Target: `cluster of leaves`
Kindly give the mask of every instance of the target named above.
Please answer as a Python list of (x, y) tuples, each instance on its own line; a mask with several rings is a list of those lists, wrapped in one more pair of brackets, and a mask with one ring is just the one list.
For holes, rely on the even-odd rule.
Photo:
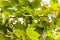
[(28, 0), (0, 0), (0, 40), (60, 40), (60, 3), (59, 5), (58, 0), (50, 0), (50, 7), (49, 4), (45, 3), (42, 3), (42, 0), (30, 0), (32, 1)]

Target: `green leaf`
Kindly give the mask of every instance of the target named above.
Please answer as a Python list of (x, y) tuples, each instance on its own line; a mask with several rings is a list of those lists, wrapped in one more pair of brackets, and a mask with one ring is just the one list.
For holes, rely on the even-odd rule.
[(19, 22), (17, 22), (14, 26), (16, 29), (25, 30), (26, 28), (24, 25)]
[(6, 40), (6, 37), (2, 34), (0, 34), (0, 40)]
[(56, 33), (58, 38), (60, 38), (60, 32), (58, 32)]
[(19, 39), (21, 35), (21, 33), (20, 29), (16, 29), (14, 33)]
[(53, 38), (51, 39), (55, 39), (55, 37), (51, 32), (47, 30), (47, 36)]
[(38, 37), (41, 35), (39, 34), (35, 31), (34, 32), (34, 28), (30, 27), (32, 28), (28, 28), (26, 29), (26, 33), (30, 38), (30, 39), (34, 40), (38, 40)]
[(60, 19), (57, 19), (56, 24), (59, 28), (60, 26)]

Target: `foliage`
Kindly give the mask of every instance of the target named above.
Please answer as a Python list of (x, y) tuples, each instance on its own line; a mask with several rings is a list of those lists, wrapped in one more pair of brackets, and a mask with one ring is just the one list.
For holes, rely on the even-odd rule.
[(58, 0), (50, 0), (49, 4), (48, 2), (47, 4), (46, 1), (49, 1), (47, 0), (44, 2), (46, 3), (42, 2), (45, 0), (41, 1), (43, 0), (0, 0), (0, 40), (60, 40), (60, 2), (59, 4)]

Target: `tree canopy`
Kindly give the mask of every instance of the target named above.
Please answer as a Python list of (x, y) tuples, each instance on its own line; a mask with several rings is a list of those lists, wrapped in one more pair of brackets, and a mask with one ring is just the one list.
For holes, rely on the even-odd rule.
[(58, 0), (0, 0), (0, 40), (60, 40), (60, 1)]

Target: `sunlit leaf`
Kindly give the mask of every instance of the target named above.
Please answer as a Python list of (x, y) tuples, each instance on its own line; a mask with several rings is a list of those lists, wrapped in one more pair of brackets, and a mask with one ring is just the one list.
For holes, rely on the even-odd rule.
[(34, 28), (27, 28), (26, 33), (32, 40), (38, 40), (39, 35), (40, 36), (35, 30), (34, 32)]

